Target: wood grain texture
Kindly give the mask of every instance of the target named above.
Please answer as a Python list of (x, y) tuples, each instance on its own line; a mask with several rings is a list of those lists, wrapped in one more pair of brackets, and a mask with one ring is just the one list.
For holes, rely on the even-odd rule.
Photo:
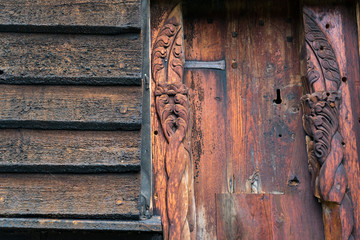
[[(193, 165), (191, 159), (191, 125), (188, 87), (183, 82), (184, 65), (185, 61), (183, 41), (184, 42), (183, 26), (181, 6), (179, 3), (169, 14), (164, 23), (159, 26), (159, 31), (152, 46), (151, 56), (152, 79), (154, 83), (155, 108), (157, 113), (163, 136), (165, 137), (162, 147), (165, 148), (165, 154), (159, 157), (164, 161), (163, 175), (156, 175), (154, 177), (165, 181), (160, 183), (164, 192), (157, 188), (156, 191), (161, 193), (161, 203), (160, 207), (165, 239), (195, 239), (196, 230), (193, 169)], [(159, 153), (153, 152), (154, 155)]]
[(138, 211), (137, 204), (139, 192), (140, 180), (140, 174), (90, 174), (82, 175), (40, 174), (0, 174), (0, 215), (4, 217), (21, 216), (41, 216), (71, 218), (83, 218), (87, 217), (96, 218), (115, 218), (119, 219), (123, 218), (134, 219), (138, 218)]
[[(62, 219), (40, 218), (0, 218), (0, 228), (3, 230), (15, 230), (20, 231), (25, 229), (42, 230), (66, 230), (70, 229), (75, 230), (90, 230), (125, 231), (141, 231), (142, 233), (147, 232), (156, 232), (161, 233), (162, 229), (161, 224), (161, 220), (159, 216), (153, 216), (152, 218), (143, 220), (136, 221), (116, 220), (108, 220), (70, 219)], [(0, 229), (0, 237), (1, 235), (1, 231)]]
[(137, 171), (140, 170), (140, 131), (98, 131), (94, 132), (86, 131), (74, 131), (44, 130), (8, 129), (6, 130), (0, 130), (0, 172), (101, 172)]
[[(253, 193), (287, 193), (289, 184), (299, 181), (292, 189), (297, 209), (301, 209), (302, 215), (297, 215), (294, 223), (285, 230), (284, 240), (295, 234), (291, 229), (295, 229), (299, 232), (305, 232), (309, 239), (323, 239), (322, 225), (321, 208), (313, 197), (309, 184), (306, 157), (300, 111), (300, 98), (302, 91), (300, 69), (299, 42), (300, 28), (299, 19), (295, 17), (300, 13), (297, 2), (249, 1), (229, 1), (225, 2), (213, 1), (210, 8), (192, 3), (184, 6), (185, 10), (186, 60), (196, 61), (215, 61), (226, 58), (226, 71), (210, 70), (187, 70), (185, 78), (191, 88), (193, 116), (192, 146), (195, 169), (195, 192), (197, 208), (197, 238), (214, 239), (216, 236), (216, 215), (214, 194), (227, 192), (234, 193), (248, 192)], [(295, 210), (290, 207), (284, 209), (284, 214), (291, 216)], [(278, 88), (280, 92), (281, 103), (276, 103)], [(298, 233), (293, 239), (303, 239)], [(292, 203), (284, 201), (283, 205)]]
[[(287, 168), (291, 162), (303, 161), (299, 155), (294, 154), (296, 147), (297, 129), (301, 127), (301, 117), (299, 113), (300, 104), (299, 100), (302, 93), (299, 58), (299, 21), (296, 17), (299, 11), (297, 2), (284, 1), (280, 2), (270, 1), (251, 2), (247, 1), (240, 2), (228, 1), (227, 6), (228, 13), (226, 31), (228, 45), (226, 45), (227, 87), (227, 124), (228, 142), (227, 149), (229, 153), (227, 157), (232, 171), (228, 175), (236, 175), (235, 192), (241, 192), (256, 193), (277, 191), (284, 192), (290, 173), (293, 169)], [(233, 32), (238, 33), (236, 37), (231, 36)]]
[[(221, 192), (226, 192), (228, 189), (228, 181), (232, 181), (232, 179), (227, 179), (226, 172), (226, 147), (225, 143), (226, 129), (225, 120), (226, 103), (225, 72), (211, 69), (188, 69), (185, 73), (185, 80), (187, 85), (190, 86), (192, 113), (192, 152), (193, 156), (195, 189), (197, 239), (216, 239), (216, 221), (215, 194)], [(186, 2), (184, 5), (184, 29), (186, 37), (185, 42), (185, 59), (191, 61), (217, 61), (225, 58), (225, 52), (223, 47), (225, 44), (223, 30), (225, 17), (223, 12), (213, 13), (215, 7), (217, 10), (222, 9), (223, 3), (220, 1), (214, 1), (214, 5), (210, 9), (208, 3), (202, 2)]]
[(302, 194), (295, 190), (293, 186), (288, 186), (286, 194), (216, 194), (217, 235), (218, 240), (227, 239), (231, 240), (240, 239), (259, 239), (294, 240), (309, 239), (320, 240), (324, 239), (323, 232), (317, 230), (312, 225), (318, 225), (318, 220), (302, 213), (293, 207), (300, 203), (303, 206), (303, 198)]
[[(342, 91), (345, 95), (345, 100), (343, 104), (343, 111), (340, 112), (340, 124), (342, 124), (346, 127), (341, 131), (345, 142), (345, 153), (344, 157), (349, 160), (343, 163), (348, 175), (348, 184), (351, 190), (351, 199), (354, 210), (354, 233), (355, 239), (360, 239), (360, 180), (359, 152), (360, 146), (360, 79), (359, 58), (359, 54), (355, 49), (359, 48), (358, 41), (356, 41), (356, 29), (355, 6), (355, 2), (350, 2), (353, 3), (342, 8), (343, 36), (344, 36), (346, 60), (345, 76), (346, 83)], [(345, 114), (350, 111), (352, 112), (348, 115)]]
[(1, 85), (2, 93), (0, 97), (0, 127), (11, 128), (23, 127), (28, 128), (63, 129), (103, 129), (107, 130), (120, 129), (139, 129), (141, 120), (141, 89), (138, 87), (90, 87), (68, 86), (33, 86)]
[(34, 83), (51, 84), (100, 84), (104, 85), (127, 84), (135, 84), (140, 85), (141, 57), (141, 39), (139, 34), (124, 34), (117, 36), (74, 35), (70, 34), (57, 35), (53, 34), (0, 33), (0, 44), (2, 47), (0, 51), (0, 83), (30, 84)]
[(110, 27), (115, 27), (112, 33), (118, 32), (120, 28), (128, 29), (131, 28), (140, 28), (140, 0), (92, 0), (88, 1), (80, 0), (62, 0), (58, 1), (48, 0), (43, 1), (21, 0), (8, 1), (2, 0), (0, 3), (0, 30), (15, 29), (21, 30), (20, 26), (26, 26), (23, 30), (36, 27), (43, 31), (47, 29), (41, 27), (46, 26), (49, 32), (56, 28), (69, 26), (73, 27), (80, 26), (86, 32), (87, 27), (99, 26)]
[[(331, 44), (339, 67), (341, 82), (340, 90), (342, 99), (339, 108), (339, 132), (343, 138), (342, 145), (344, 154), (342, 163), (347, 174), (348, 192), (350, 199), (344, 197), (344, 205), (349, 208), (349, 200), (352, 201), (354, 219), (354, 230), (352, 233), (355, 239), (360, 238), (359, 224), (360, 220), (359, 201), (359, 177), (360, 177), (358, 156), (359, 142), (359, 121), (358, 117), (359, 101), (356, 91), (359, 77), (358, 52), (356, 29), (356, 24), (355, 5), (351, 4), (338, 4), (334, 7), (326, 6), (314, 6), (310, 2), (307, 10), (310, 10), (318, 26)], [(339, 222), (339, 217), (348, 219), (341, 221), (342, 225), (341, 234), (350, 234), (352, 223), (351, 213), (343, 207), (338, 208), (331, 206), (326, 209), (337, 213), (337, 218), (329, 218), (329, 223), (325, 225), (325, 229), (329, 229), (334, 226)], [(334, 237), (333, 231), (329, 231), (328, 238)]]
[(270, 196), (261, 194), (247, 194), (241, 195), (223, 194), (219, 194), (216, 199), (217, 201), (217, 240), (230, 240), (240, 239), (244, 240), (259, 239), (280, 239), (273, 236), (273, 230), (272, 232), (273, 224), (271, 214), (271, 209)]
[[(188, 69), (185, 73), (185, 80), (187, 85), (190, 86), (192, 113), (192, 152), (193, 156), (197, 223), (197, 239), (214, 239), (216, 235), (215, 193), (226, 192), (228, 188), (228, 181), (232, 181), (232, 178), (227, 179), (226, 172), (226, 147), (225, 143), (226, 127), (225, 123), (226, 99), (226, 90), (224, 86), (226, 80), (223, 71), (208, 69)], [(199, 61), (215, 61), (224, 58), (224, 51), (223, 47), (225, 43), (221, 34), (222, 28), (224, 23), (223, 16), (210, 16), (206, 13), (192, 15), (195, 9), (208, 9), (205, 7), (196, 6), (194, 9), (190, 8), (185, 9), (188, 14), (184, 16), (186, 56), (186, 60)], [(214, 21), (209, 25), (206, 16), (211, 17)]]

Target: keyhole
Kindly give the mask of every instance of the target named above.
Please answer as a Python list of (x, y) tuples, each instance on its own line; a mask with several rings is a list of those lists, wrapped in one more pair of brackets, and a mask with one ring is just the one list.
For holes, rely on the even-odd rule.
[(277, 89), (276, 92), (276, 99), (273, 100), (273, 102), (277, 104), (281, 104), (281, 102), (282, 102), (280, 89)]

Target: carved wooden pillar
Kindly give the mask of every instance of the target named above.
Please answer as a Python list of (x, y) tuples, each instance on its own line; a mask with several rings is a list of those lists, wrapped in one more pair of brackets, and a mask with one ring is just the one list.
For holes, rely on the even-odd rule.
[(156, 121), (153, 125), (157, 130), (157, 141), (155, 145), (154, 155), (156, 155), (157, 163), (155, 167), (155, 199), (161, 212), (164, 236), (165, 239), (194, 239), (195, 217), (195, 206), (193, 188), (193, 169), (191, 160), (190, 143), (190, 112), (188, 88), (183, 83), (184, 58), (183, 39), (183, 28), (181, 10), (180, 5), (177, 5), (168, 15), (163, 24), (159, 29), (152, 47), (152, 57), (151, 61), (153, 86), (153, 93), (155, 108), (157, 114)]
[(353, 232), (354, 225), (353, 208), (353, 204), (348, 189), (348, 174), (343, 165), (343, 142), (339, 127), (339, 105), (342, 98), (342, 94), (339, 90), (342, 83), (338, 61), (335, 53), (325, 34), (313, 18), (311, 11), (305, 10), (304, 14), (305, 32), (305, 38), (307, 50), (307, 80), (305, 85), (309, 93), (302, 97), (301, 101), (303, 109), (303, 123), (305, 131), (307, 135), (306, 140), (308, 153), (309, 169), (312, 175), (312, 186), (314, 194), (322, 204), (323, 212), (324, 230), (326, 239), (354, 239)]

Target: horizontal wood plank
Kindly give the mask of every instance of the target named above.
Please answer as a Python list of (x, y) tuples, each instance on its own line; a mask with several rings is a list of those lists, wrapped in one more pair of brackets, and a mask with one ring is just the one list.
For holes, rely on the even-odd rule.
[(75, 84), (98, 85), (124, 85), (141, 84), (140, 74), (141, 70), (141, 50), (142, 46), (141, 39), (139, 34), (124, 34), (117, 36), (74, 35), (70, 34), (35, 34), (13, 33), (0, 33), (0, 45), (2, 46), (0, 50), (0, 83), (19, 84)]
[(99, 230), (122, 231), (130, 231), (153, 232), (161, 232), (162, 228), (161, 221), (159, 216), (153, 216), (152, 218), (144, 220), (134, 221), (129, 221), (103, 220), (67, 219), (57, 219), (35, 218), (0, 218), (0, 229), (9, 229), (16, 230), (24, 229), (61, 230), (61, 229), (68, 230)]
[[(73, 31), (72, 27), (76, 27), (77, 31), (88, 33), (99, 33), (93, 30), (103, 30), (101, 27), (105, 27), (105, 33), (116, 33), (128, 30), (140, 29), (140, 0), (92, 0), (88, 1), (80, 0), (60, 0), (56, 1), (50, 0), (41, 1), (25, 0), (0, 0), (0, 30), (25, 31), (60, 31), (64, 32)], [(101, 28), (91, 28), (93, 27), (99, 27)]]
[(17, 128), (21, 127), (26, 128), (61, 129), (87, 129), (108, 130), (123, 129), (130, 130), (139, 129), (141, 124), (141, 91), (140, 87), (100, 87), (60, 86), (2, 85), (0, 99), (0, 128)]
[(0, 231), (1, 240), (60, 240), (105, 240), (103, 239), (114, 240), (122, 239), (129, 240), (158, 240), (162, 239), (162, 232), (153, 232), (131, 231), (105, 231), (82, 230), (80, 231), (63, 229), (65, 230), (51, 230), (27, 229), (19, 229), (15, 230), (9, 229), (4, 229)]
[(5, 130), (0, 130), (0, 172), (50, 172), (54, 173), (65, 172), (107, 172), (140, 171), (140, 142), (141, 140), (140, 131), (74, 131), (52, 130), (7, 129)]
[(138, 219), (139, 215), (138, 208), (138, 199), (140, 184), (140, 175), (136, 173), (134, 174), (83, 174), (79, 175), (63, 174), (0, 174), (0, 216), (6, 217), (11, 216), (17, 217), (21, 216), (28, 217), (44, 216), (48, 217), (69, 218), (83, 218), (87, 217), (98, 218)]

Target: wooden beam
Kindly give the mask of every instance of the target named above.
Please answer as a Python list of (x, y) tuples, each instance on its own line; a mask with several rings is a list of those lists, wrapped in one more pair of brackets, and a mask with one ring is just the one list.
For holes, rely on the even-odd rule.
[(2, 129), (0, 132), (0, 172), (18, 172), (71, 173), (110, 172), (140, 171), (140, 131), (78, 131), (44, 130), (12, 129)]
[(114, 130), (118, 129), (129, 130), (136, 130), (140, 129), (141, 119), (141, 91), (140, 87), (113, 87), (47, 86), (35, 85), (37, 86), (2, 85), (1, 89), (2, 93), (0, 97), (0, 128), (16, 128), (65, 129), (100, 130)]
[(86, 230), (117, 231), (130, 231), (153, 232), (161, 232), (162, 230), (161, 221), (159, 216), (155, 216), (149, 219), (137, 221), (136, 220), (130, 221), (108, 220), (97, 220), (75, 219), (60, 219), (38, 218), (0, 218), (0, 229), (4, 230), (5, 229), (14, 230), (18, 231), (24, 229), (47, 230)]
[(0, 31), (32, 32), (71, 33), (104, 34), (116, 34), (131, 31), (140, 31), (140, 1), (138, 0), (105, 0), (92, 0), (84, 2), (79, 0), (71, 1), (65, 0), (53, 1), (49, 0), (38, 2), (27, 0), (23, 1), (17, 0), (11, 1), (1, 0), (0, 3), (1, 8), (0, 13)]
[(142, 48), (141, 37), (138, 33), (124, 34), (113, 36), (101, 35), (43, 34), (5, 33), (0, 33), (0, 44), (2, 47), (0, 50), (0, 83), (5, 84), (65, 84), (100, 85), (141, 85), (141, 50)]
[(131, 219), (135, 220), (139, 219), (138, 199), (140, 184), (140, 173), (128, 173), (126, 174), (0, 174), (0, 216), (5, 217), (26, 217), (71, 218), (124, 219)]

